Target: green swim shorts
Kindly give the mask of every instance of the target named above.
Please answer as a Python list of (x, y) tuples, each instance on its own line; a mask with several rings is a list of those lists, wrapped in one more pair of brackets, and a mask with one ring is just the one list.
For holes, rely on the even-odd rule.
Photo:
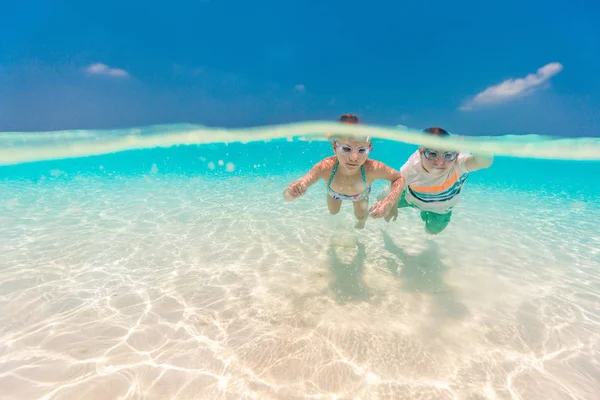
[[(444, 230), (450, 222), (452, 213), (452, 210), (444, 214), (440, 214), (428, 211), (421, 211), (420, 215), (422, 220), (425, 222), (425, 228), (428, 233), (433, 234), (438, 234)], [(404, 190), (398, 203), (398, 208), (410, 207), (419, 209), (414, 205), (407, 202), (405, 196), (406, 191)]]

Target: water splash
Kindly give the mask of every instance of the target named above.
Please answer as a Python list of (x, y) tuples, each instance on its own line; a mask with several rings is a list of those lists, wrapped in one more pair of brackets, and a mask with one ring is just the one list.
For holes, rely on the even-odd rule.
[(238, 129), (212, 128), (199, 125), (185, 124), (159, 125), (136, 128), (109, 130), (77, 130), (46, 132), (10, 132), (0, 133), (0, 165), (10, 165), (31, 162), (101, 155), (131, 150), (217, 143), (246, 143), (279, 139), (327, 140), (328, 134), (367, 135), (375, 139), (385, 139), (393, 141), (477, 153), (509, 156), (527, 158), (573, 160), (600, 160), (600, 138), (580, 138), (568, 139), (534, 135), (479, 136), (475, 137), (454, 135), (448, 139), (425, 135), (420, 131), (402, 126), (392, 127), (341, 124), (333, 122), (311, 121), (291, 124), (275, 125)]

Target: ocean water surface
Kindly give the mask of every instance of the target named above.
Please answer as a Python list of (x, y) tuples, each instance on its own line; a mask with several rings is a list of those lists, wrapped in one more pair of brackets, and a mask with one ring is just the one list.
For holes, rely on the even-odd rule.
[[(0, 399), (597, 399), (600, 383), (600, 142), (589, 138), (566, 140), (536, 137), (466, 138), (449, 144), (474, 151), (493, 152), (497, 158), (490, 169), (471, 173), (449, 227), (438, 236), (427, 235), (416, 210), (402, 209), (396, 222), (368, 219), (365, 230), (355, 230), (352, 205), (344, 203), (338, 216), (327, 213), (325, 182), (316, 183), (302, 198), (286, 204), (281, 197), (286, 186), (331, 152), (331, 146), (319, 136), (333, 129), (354, 129), (320, 122), (231, 132), (187, 125), (149, 127), (131, 130), (0, 134)], [(375, 137), (372, 157), (398, 169), (422, 141), (437, 141), (407, 130), (364, 127)], [(377, 181), (372, 191), (375, 195), (387, 185)]]

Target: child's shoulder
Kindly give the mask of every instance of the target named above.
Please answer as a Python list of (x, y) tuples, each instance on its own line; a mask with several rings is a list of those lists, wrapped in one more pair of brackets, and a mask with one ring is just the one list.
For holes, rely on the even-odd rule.
[(315, 167), (321, 172), (331, 172), (333, 169), (337, 161), (337, 157), (336, 156), (332, 156), (323, 159), (316, 164)]
[(327, 167), (332, 168), (337, 162), (338, 161), (336, 156), (331, 156), (325, 158), (318, 163), (322, 165)]
[(419, 151), (417, 150), (408, 157), (404, 163), (402, 167), (403, 168), (417, 167), (420, 166), (421, 162)]
[(404, 176), (405, 179), (409, 180), (413, 178), (418, 175), (421, 170), (422, 172), (421, 160), (418, 150), (408, 157), (400, 169), (400, 173)]
[(366, 160), (364, 164), (363, 164), (366, 169), (371, 169), (377, 166), (382, 164), (382, 163), (376, 160), (369, 158), (367, 159)]
[(373, 171), (378, 169), (390, 167), (388, 165), (380, 161), (373, 159), (367, 159), (364, 164), (364, 168), (368, 171)]
[(417, 150), (410, 154), (410, 155), (407, 159), (406, 163), (410, 162), (418, 164), (422, 163), (421, 162), (420, 152), (421, 151)]

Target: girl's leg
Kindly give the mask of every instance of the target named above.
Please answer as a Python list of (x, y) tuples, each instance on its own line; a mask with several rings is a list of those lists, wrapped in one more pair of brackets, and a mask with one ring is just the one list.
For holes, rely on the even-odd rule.
[(368, 217), (368, 206), (369, 202), (368, 199), (353, 202), (354, 204), (354, 213), (358, 221), (355, 227), (359, 229), (364, 229), (366, 221)]
[(337, 200), (332, 198), (331, 196), (327, 196), (327, 203), (329, 211), (332, 215), (333, 215), (337, 214), (340, 210), (342, 202), (341, 200)]

